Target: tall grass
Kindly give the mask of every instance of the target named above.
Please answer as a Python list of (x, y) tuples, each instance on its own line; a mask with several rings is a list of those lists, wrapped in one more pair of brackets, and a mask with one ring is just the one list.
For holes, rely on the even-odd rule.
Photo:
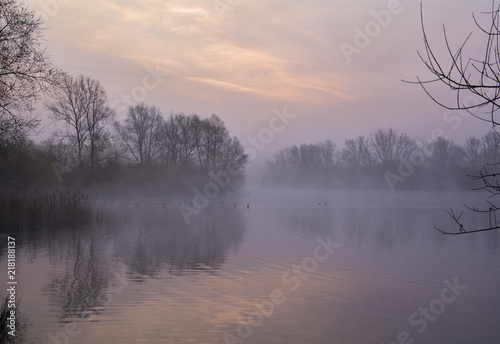
[(15, 314), (16, 318), (15, 323), (15, 336), (11, 336), (7, 333), (11, 331), (7, 326), (7, 320), (10, 315), (10, 310), (8, 307), (8, 298), (0, 295), (1, 302), (0, 305), (0, 344), (7, 344), (24, 343), (24, 332), (28, 325), (27, 320), (24, 316), (19, 313), (19, 299), (15, 309), (16, 313)]
[(7, 232), (14, 230), (44, 226), (55, 228), (74, 226), (89, 225), (96, 221), (99, 222), (103, 221), (103, 213), (93, 208), (92, 198), (80, 192), (66, 191), (54, 190), (56, 191), (46, 193), (30, 192), (14, 192), (7, 195), (0, 195), (0, 230)]
[(8, 339), (8, 337), (7, 318), (9, 317), (8, 300), (7, 298), (3, 298), (1, 303), (0, 306), (0, 343), (3, 344), (3, 343), (7, 343)]

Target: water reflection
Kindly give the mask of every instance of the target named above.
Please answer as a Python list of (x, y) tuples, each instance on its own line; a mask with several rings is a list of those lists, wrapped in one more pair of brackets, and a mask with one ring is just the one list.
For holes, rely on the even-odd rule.
[[(283, 197), (272, 204), (251, 199), (251, 209), (219, 206), (205, 209), (187, 225), (176, 208), (160, 207), (113, 207), (115, 221), (105, 226), (94, 226), (55, 231), (46, 230), (48, 240), (38, 235), (33, 243), (26, 233), (18, 233), (24, 246), (20, 248), (20, 263), (23, 267), (20, 280), (29, 299), (27, 311), (34, 326), (29, 332), (48, 343), (47, 333), (60, 334), (68, 322), (78, 323), (82, 330), (70, 343), (223, 343), (222, 334), (227, 331), (235, 335), (241, 320), (258, 310), (256, 303), (268, 301), (273, 290), (280, 288), (287, 297), (244, 343), (290, 342), (330, 343), (334, 341), (351, 344), (374, 342), (391, 342), (400, 331), (409, 330), (417, 341), (456, 343), (458, 338), (472, 342), (474, 338), (463, 325), (469, 314), (474, 314), (473, 324), (490, 342), (499, 337), (498, 329), (488, 325), (494, 317), (494, 310), (500, 307), (497, 291), (500, 286), (499, 245), (500, 231), (482, 235), (447, 237), (433, 230), (432, 225), (446, 225), (446, 208), (435, 209), (418, 206), (400, 206), (391, 199), (384, 203), (370, 199), (348, 207), (324, 195), (325, 202), (320, 206), (313, 202), (319, 195), (313, 194), (305, 207), (297, 203), (299, 198)], [(420, 338), (408, 322), (408, 316), (438, 296), (445, 278), (452, 279), (456, 276), (470, 288)], [(340, 247), (303, 280), (296, 291), (282, 280), (283, 273), (303, 263), (305, 258), (313, 256), (318, 237), (340, 243)], [(5, 262), (5, 252), (0, 248), (0, 261)], [(445, 338), (450, 329), (456, 332), (453, 337)], [(37, 289), (41, 280), (43, 290)]]
[(161, 210), (153, 208), (151, 209), (140, 209), (126, 217), (126, 222), (119, 224), (123, 233), (116, 237), (116, 255), (125, 261), (131, 272), (153, 278), (160, 269), (164, 268), (174, 275), (181, 275), (203, 271), (213, 273), (221, 268), (229, 252), (236, 250), (243, 240), (243, 235), (245, 231), (245, 223), (242, 216), (243, 212), (241, 209), (207, 209), (206, 213), (201, 213), (187, 226), (177, 209)]
[(129, 278), (139, 284), (150, 278), (155, 278), (160, 271), (165, 270), (172, 275), (180, 275), (207, 272), (213, 274), (222, 267), (229, 252), (237, 249), (243, 238), (245, 227), (240, 210), (234, 210), (229, 213), (215, 210), (210, 210), (196, 218), (190, 225), (185, 224), (177, 212), (172, 209), (142, 209), (115, 209), (116, 221), (110, 226), (94, 229), (89, 233), (81, 233), (77, 240), (72, 242), (61, 241), (58, 249), (50, 248), (52, 257), (57, 251), (58, 261), (66, 266), (64, 271), (53, 274), (45, 289), (51, 296), (52, 302), (60, 307), (60, 319), (77, 318), (86, 318), (93, 312), (98, 312), (107, 299), (106, 295), (114, 278), (109, 261), (120, 261), (126, 265)]
[(53, 276), (47, 285), (46, 290), (50, 292), (52, 301), (61, 307), (61, 319), (72, 318), (85, 318), (89, 316), (90, 312), (103, 304), (103, 297), (111, 277), (105, 255), (102, 242), (95, 233), (91, 238), (80, 238), (76, 243), (73, 252), (69, 253), (67, 257), (68, 265), (64, 272)]

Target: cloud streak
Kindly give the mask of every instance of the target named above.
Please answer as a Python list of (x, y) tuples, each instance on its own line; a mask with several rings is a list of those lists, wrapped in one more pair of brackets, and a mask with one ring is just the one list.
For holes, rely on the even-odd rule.
[[(144, 66), (157, 66), (170, 77), (146, 102), (153, 102), (166, 112), (176, 107), (188, 112), (201, 109), (207, 113), (228, 113), (232, 122), (245, 121), (259, 109), (262, 120), (270, 107), (283, 105), (297, 106), (314, 122), (307, 128), (312, 132), (323, 132), (340, 137), (336, 142), (341, 144), (343, 137), (360, 125), (360, 119), (364, 117), (369, 127), (357, 129), (359, 134), (373, 131), (374, 125), (393, 126), (416, 135), (415, 117), (427, 125), (439, 119), (440, 111), (418, 90), (407, 91), (411, 86), (402, 84), (401, 80), (425, 72), (415, 52), (421, 45), (419, 2), (401, 0), (404, 9), (359, 55), (353, 56), (352, 64), (347, 64), (339, 48), (340, 42), (352, 40), (355, 28), (373, 19), (371, 12), (387, 8), (387, 1), (310, 0), (245, 1), (226, 14), (221, 22), (212, 1), (160, 0), (73, 0), (61, 5), (57, 15), (51, 18), (45, 33), (49, 49), (67, 71), (73, 74), (84, 73), (103, 80), (110, 95), (118, 95), (142, 81)], [(430, 37), (438, 42), (442, 35), (442, 22), (446, 23), (459, 41), (473, 26), (470, 12), (488, 9), (492, 3), (488, 0), (472, 3), (464, 0), (456, 1), (451, 10), (447, 1), (424, 2)], [(40, 11), (39, 0), (27, 0), (28, 5)], [(471, 26), (454, 24), (460, 15)], [(408, 108), (409, 96), (412, 102), (421, 106)], [(336, 131), (326, 130), (330, 126), (340, 128)], [(410, 128), (405, 127), (405, 122), (412, 123)], [(419, 128), (425, 134), (428, 128)]]

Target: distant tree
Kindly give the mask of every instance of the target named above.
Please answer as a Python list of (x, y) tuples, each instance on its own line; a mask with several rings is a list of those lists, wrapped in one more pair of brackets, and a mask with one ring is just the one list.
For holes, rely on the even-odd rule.
[(310, 171), (325, 171), (331, 169), (334, 165), (334, 160), (335, 144), (329, 140), (328, 140), (314, 144), (301, 144), (299, 148), (300, 149), (301, 167), (305, 172)]
[(299, 146), (294, 145), (280, 150), (275, 153), (272, 159), (268, 160), (266, 164), (266, 175), (265, 180), (270, 183), (283, 184), (293, 186), (302, 186), (308, 184), (317, 184), (315, 185), (325, 184), (331, 176), (332, 171), (336, 164), (335, 144), (329, 140), (311, 144), (302, 144)]
[(443, 173), (448, 173), (453, 170), (459, 167), (464, 163), (463, 158), (465, 154), (464, 149), (456, 144), (452, 141), (448, 139), (441, 137), (437, 137), (436, 139), (428, 143), (429, 160), (428, 161), (430, 165), (436, 172)]
[(54, 96), (55, 100), (47, 105), (53, 119), (63, 122), (67, 128), (66, 137), (76, 145), (77, 159), (80, 164), (84, 162), (84, 148), (88, 146), (88, 164), (92, 168), (97, 164), (97, 153), (99, 142), (106, 134), (105, 131), (108, 125), (111, 123), (114, 116), (114, 110), (107, 105), (107, 97), (106, 92), (103, 87), (97, 80), (81, 75), (77, 77), (65, 75), (61, 86)]
[(24, 141), (28, 132), (34, 131), (39, 123), (37, 116), (33, 115), (34, 103), (53, 85), (57, 83), (59, 71), (52, 64), (42, 45), (41, 19), (35, 17), (34, 13), (29, 11), (21, 1), (3, 0), (0, 3), (0, 154), (5, 150), (6, 144)]
[(483, 161), (481, 155), (481, 141), (475, 137), (471, 137), (465, 141), (464, 148), (465, 157), (464, 157), (466, 165), (469, 170), (478, 170), (482, 165)]
[(340, 155), (341, 160), (351, 166), (360, 167), (358, 166), (368, 167), (372, 166), (374, 163), (373, 153), (369, 144), (369, 140), (362, 136), (359, 136), (354, 139), (346, 139), (345, 143), (345, 147), (341, 150)]
[(484, 135), (481, 141), (481, 156), (483, 160), (483, 163), (490, 164), (494, 164), (500, 162), (500, 136), (495, 131), (491, 131)]
[(129, 107), (127, 116), (123, 124), (115, 122), (114, 126), (125, 150), (134, 161), (141, 165), (157, 163), (160, 153), (160, 132), (164, 124), (164, 120), (158, 107), (152, 106), (147, 106), (143, 103)]
[(273, 178), (277, 178), (284, 177), (285, 174), (295, 173), (296, 174), (299, 172), (301, 160), (299, 147), (295, 145), (293, 146), (281, 149), (274, 154), (272, 159), (267, 161), (267, 173)]
[(410, 138), (407, 134), (398, 132), (392, 128), (385, 130), (378, 128), (370, 137), (370, 145), (372, 149), (374, 157), (377, 163), (384, 165), (399, 163), (404, 160), (408, 160), (417, 147), (415, 141)]

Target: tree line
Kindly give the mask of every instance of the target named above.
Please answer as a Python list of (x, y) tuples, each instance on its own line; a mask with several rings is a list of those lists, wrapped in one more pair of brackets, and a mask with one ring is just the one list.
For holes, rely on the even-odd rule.
[[(10, 172), (18, 185), (48, 186), (48, 185), (99, 189), (109, 191), (115, 191), (125, 188), (143, 192), (180, 192), (207, 182), (211, 174), (221, 171), (232, 174), (233, 178), (225, 191), (229, 191), (240, 186), (244, 178), (244, 168), (248, 159), (238, 138), (231, 137), (223, 121), (215, 113), (208, 118), (180, 113), (164, 116), (158, 107), (142, 103), (129, 107), (125, 118), (121, 121), (115, 120), (115, 111), (107, 105), (106, 93), (98, 81), (84, 76), (73, 77), (65, 75), (64, 87), (59, 88), (54, 100), (46, 104), (52, 119), (62, 124), (63, 129), (55, 132), (47, 139), (36, 145), (28, 140), (16, 146), (16, 152), (11, 151), (11, 161), (4, 159), (3, 174)], [(19, 171), (36, 171), (36, 175), (29, 173), (23, 176)]]
[[(484, 164), (494, 164), (500, 160), (500, 138), (496, 132), (492, 131), (480, 138), (470, 137), (461, 145), (441, 136), (428, 140), (420, 140), (392, 129), (378, 129), (369, 135), (346, 139), (343, 147), (339, 150), (332, 141), (328, 140), (312, 144), (293, 145), (277, 151), (272, 158), (267, 161), (264, 185), (295, 187), (324, 187), (349, 188), (386, 189), (395, 184), (401, 189), (469, 188), (473, 185), (467, 176), (480, 170)], [(401, 183), (394, 183), (394, 178)]]
[[(232, 174), (231, 184), (226, 187), (226, 191), (238, 186), (244, 177), (244, 167), (248, 159), (239, 140), (235, 137), (231, 137), (223, 121), (215, 114), (208, 118), (180, 113), (163, 116), (159, 108), (141, 103), (128, 107), (125, 120), (118, 121), (115, 110), (109, 104), (106, 91), (99, 81), (89, 76), (72, 76), (53, 66), (42, 45), (42, 20), (20, 2), (15, 0), (8, 0), (0, 2), (0, 189), (26, 188), (30, 186), (43, 187), (93, 187), (97, 189), (108, 188), (137, 188), (146, 193), (148, 188), (157, 192), (186, 190), (194, 185), (206, 183), (211, 173), (223, 172)], [(29, 137), (40, 132), (40, 119), (36, 111), (36, 104), (43, 101), (51, 119), (63, 127), (44, 141), (36, 145)]]

